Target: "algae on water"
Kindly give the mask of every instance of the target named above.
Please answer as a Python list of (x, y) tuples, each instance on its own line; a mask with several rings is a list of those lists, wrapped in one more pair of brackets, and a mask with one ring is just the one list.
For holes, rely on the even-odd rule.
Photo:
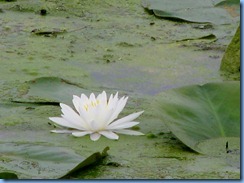
[[(17, 144), (17, 146), (7, 146), (10, 150), (20, 147), (19, 143), (32, 144), (32, 148), (44, 146), (52, 151), (54, 147), (61, 147), (73, 151), (83, 157), (87, 157), (95, 152), (98, 152), (109, 144), (109, 156), (100, 164), (88, 168), (67, 178), (82, 179), (205, 179), (235, 179), (240, 178), (240, 169), (233, 167), (223, 158), (198, 154), (191, 151), (172, 134), (164, 123), (156, 114), (155, 106), (150, 107), (155, 95), (169, 89), (189, 85), (223, 81), (218, 71), (226, 47), (230, 42), (239, 24), (239, 6), (224, 6), (238, 15), (228, 24), (190, 23), (158, 18), (145, 12), (140, 0), (129, 0), (125, 1), (109, 0), (20, 0), (8, 2), (4, 0), (0, 0), (0, 34), (0, 59), (1, 63), (0, 72), (0, 128), (1, 144)], [(77, 138), (68, 135), (50, 134), (50, 130), (55, 128), (49, 124), (48, 117), (60, 115), (60, 107), (55, 105), (61, 101), (69, 106), (72, 101), (72, 94), (98, 92), (102, 90), (111, 93), (118, 91), (120, 95), (129, 95), (128, 107), (123, 112), (124, 116), (136, 110), (146, 110), (141, 119), (140, 131), (147, 135), (139, 137), (122, 135), (118, 141), (113, 141), (104, 138), (98, 143), (91, 143), (89, 137)], [(1, 158), (0, 172), (4, 172), (4, 176), (15, 176), (7, 173), (6, 166), (23, 170), (23, 174), (34, 172), (36, 168), (29, 169), (29, 160), (16, 164), (19, 159), (15, 159), (19, 152), (15, 151), (12, 156)], [(58, 167), (50, 173), (58, 173), (66, 167)], [(234, 149), (232, 144), (229, 140), (230, 150)], [(0, 148), (1, 154), (6, 149)], [(7, 164), (11, 159), (13, 164)]]

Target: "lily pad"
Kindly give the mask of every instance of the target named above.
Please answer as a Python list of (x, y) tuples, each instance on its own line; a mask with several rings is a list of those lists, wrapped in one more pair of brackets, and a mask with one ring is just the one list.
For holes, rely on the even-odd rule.
[(81, 169), (86, 166), (94, 163), (99, 160), (106, 155), (107, 147), (103, 153), (96, 152), (92, 154), (88, 157), (83, 157), (77, 154), (72, 150), (59, 147), (54, 147), (47, 145), (39, 145), (27, 143), (1, 143), (0, 146), (1, 160), (0, 171), (5, 171), (0, 174), (0, 178), (8, 178), (13, 179), (15, 174), (21, 179), (35, 179), (39, 178), (46, 179), (60, 178)]
[(232, 20), (231, 17), (224, 9), (213, 6), (215, 5), (213, 1), (211, 0), (207, 0), (203, 1), (199, 0), (186, 0), (182, 1), (176, 0), (143, 0), (142, 2), (142, 6), (148, 10), (153, 11), (154, 14), (159, 17), (166, 18), (177, 19), (190, 22), (206, 23), (207, 22), (215, 24), (222, 24), (231, 23)]
[(240, 5), (240, 1), (238, 0), (224, 0), (226, 1), (222, 1), (214, 6), (219, 7), (221, 7), (227, 10), (232, 17), (236, 17), (240, 15), (240, 8), (239, 10)]
[[(192, 149), (200, 153), (208, 154), (212, 153), (210, 148), (203, 148), (211, 141), (209, 140), (224, 137), (240, 137), (240, 82), (223, 82), (221, 83), (209, 83), (201, 86), (197, 85), (188, 86), (171, 90), (164, 92), (159, 95), (159, 107), (161, 118), (178, 139)], [(219, 143), (211, 146), (218, 149), (218, 146), (224, 147)], [(207, 143), (202, 146), (198, 143)]]
[(34, 103), (46, 103), (44, 104), (51, 103), (58, 103), (62, 102), (68, 104), (70, 104), (72, 100), (72, 96), (75, 95), (80, 95), (80, 94), (85, 92), (85, 90), (78, 86), (66, 80), (56, 77), (43, 77), (28, 81), (24, 83), (24, 84), (19, 87), (19, 97), (14, 99), (13, 101), (15, 102)]
[(8, 172), (1, 172), (0, 175), (0, 179), (18, 179), (18, 176), (16, 174)]
[(239, 26), (231, 42), (228, 46), (224, 55), (222, 59), (220, 69), (222, 72), (222, 74), (226, 80), (240, 80), (240, 26)]

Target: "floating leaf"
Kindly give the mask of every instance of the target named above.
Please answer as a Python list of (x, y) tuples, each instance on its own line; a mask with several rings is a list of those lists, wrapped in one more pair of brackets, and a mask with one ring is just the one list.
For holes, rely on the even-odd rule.
[(83, 92), (85, 91), (85, 90), (68, 81), (55, 77), (43, 77), (33, 80), (29, 81), (23, 84), (24, 85), (19, 88), (25, 88), (25, 91), (20, 92), (25, 94), (20, 94), (20, 98), (16, 98), (12, 101), (18, 102), (37, 103), (58, 103), (62, 102), (67, 104), (71, 104), (73, 94), (74, 95), (79, 95)]
[(96, 162), (105, 156), (108, 149), (107, 147), (102, 154), (98, 152), (93, 153), (88, 157), (82, 157), (74, 152), (73, 150), (67, 149), (60, 147), (55, 147), (48, 145), (39, 145), (27, 143), (1, 143), (0, 148), (1, 160), (0, 171), (5, 171), (0, 174), (1, 177), (10, 178), (14, 178), (14, 175), (16, 175), (21, 179), (31, 179), (35, 178), (50, 179), (59, 178), (72, 172), (77, 171), (88, 165), (92, 164)]
[(167, 125), (174, 134), (177, 137), (185, 144), (197, 152), (208, 154), (212, 149), (207, 150), (202, 148), (199, 144), (205, 142), (205, 141), (222, 137), (240, 137), (240, 82), (224, 82), (222, 83), (209, 83), (202, 86), (196, 85), (188, 86), (171, 90), (164, 92), (159, 95), (159, 101), (161, 118)]
[(91, 164), (91, 162), (95, 162), (101, 159), (101, 157), (104, 157), (108, 155), (107, 152), (109, 149), (109, 147), (106, 147), (101, 154), (99, 153), (95, 153), (87, 158), (87, 159), (82, 162), (75, 167), (71, 170), (68, 172), (63, 176), (60, 178), (64, 178), (70, 175), (71, 175), (82, 168)]
[(222, 1), (214, 6), (219, 7), (221, 7), (225, 9), (227, 10), (225, 11), (228, 11), (231, 16), (234, 17), (240, 16), (240, 1), (238, 0), (224, 0), (226, 1)]
[(0, 179), (18, 179), (18, 176), (16, 174), (9, 172), (1, 172), (0, 175)]
[(184, 41), (194, 40), (199, 39), (208, 39), (214, 41), (218, 40), (217, 39), (215, 35), (213, 34), (209, 34), (201, 37), (193, 38), (186, 38), (181, 40), (177, 40), (177, 42)]
[(232, 19), (231, 17), (224, 9), (213, 6), (216, 5), (211, 1), (213, 0), (186, 0), (182, 1), (176, 0), (143, 0), (142, 2), (142, 6), (148, 10), (153, 11), (154, 14), (159, 17), (166, 18), (177, 19), (190, 22), (194, 22), (205, 23), (207, 22), (217, 24), (224, 24), (231, 23)]
[(224, 76), (226, 80), (240, 80), (240, 26), (239, 26), (231, 42), (228, 46), (224, 55), (221, 62), (220, 70), (222, 71), (222, 75)]

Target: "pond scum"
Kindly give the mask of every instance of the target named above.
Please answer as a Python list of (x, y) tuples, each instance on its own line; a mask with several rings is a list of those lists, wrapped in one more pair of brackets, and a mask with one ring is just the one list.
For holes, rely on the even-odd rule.
[[(206, 121), (211, 122), (209, 113), (213, 114), (218, 117), (229, 112), (216, 110), (219, 103), (224, 97), (232, 106), (233, 112), (228, 116), (234, 128), (228, 128), (230, 134), (239, 127), (238, 122), (238, 81), (226, 85), (219, 71), (222, 58), (239, 25), (239, 2), (231, 1), (227, 5), (223, 0), (218, 4), (211, 4), (211, 8), (219, 8), (218, 12), (225, 12), (226, 19), (208, 22), (187, 21), (181, 17), (157, 17), (166, 15), (161, 12), (150, 10), (150, 1), (132, 0), (123, 1), (109, 0), (100, 1), (96, 0), (34, 0), (17, 0), (7, 1), (1, 0), (0, 5), (0, 33), (0, 58), (1, 62), (0, 73), (0, 160), (0, 177), (6, 179), (10, 178), (15, 179), (56, 179), (60, 178), (71, 179), (240, 179), (239, 148), (239, 134), (199, 142), (194, 149), (185, 140), (169, 124), (170, 115), (179, 113), (182, 118), (176, 119), (170, 124), (186, 124), (193, 123), (198, 115), (206, 117)], [(93, 92), (97, 95), (103, 91), (109, 95), (118, 91), (120, 96), (129, 96), (128, 102), (120, 117), (128, 115), (134, 112), (145, 111), (137, 120), (141, 123), (132, 130), (143, 132), (145, 136), (138, 136), (120, 135), (119, 140), (113, 140), (102, 138), (95, 142), (91, 141), (89, 136), (77, 138), (67, 134), (54, 134), (49, 131), (60, 128), (49, 120), (49, 116), (60, 116), (59, 102), (72, 106), (72, 97), (83, 93), (87, 95)], [(201, 90), (215, 82), (224, 84), (212, 85), (217, 88), (222, 87), (234, 94), (230, 97), (224, 92), (216, 95), (221, 98), (205, 99), (209, 95)], [(201, 96), (193, 101), (184, 99), (184, 88), (189, 86)], [(185, 2), (198, 7), (198, 11), (211, 11), (201, 7), (202, 1), (195, 1), (185, 0)], [(182, 99), (170, 101), (168, 105), (160, 100), (163, 95)], [(167, 6), (168, 13), (174, 10), (175, 4), (169, 4), (170, 0), (162, 0)], [(190, 133), (197, 135), (201, 132), (209, 133), (199, 128)], [(212, 138), (216, 128), (210, 128)], [(229, 149), (231, 153), (226, 153), (226, 141)], [(202, 153), (196, 152), (197, 148), (203, 149)], [(222, 121), (218, 121), (218, 127), (222, 126)], [(177, 104), (174, 108), (170, 109), (173, 104)], [(233, 96), (235, 102), (230, 101)], [(190, 92), (188, 96), (194, 95)], [(178, 102), (182, 103), (181, 107)]]

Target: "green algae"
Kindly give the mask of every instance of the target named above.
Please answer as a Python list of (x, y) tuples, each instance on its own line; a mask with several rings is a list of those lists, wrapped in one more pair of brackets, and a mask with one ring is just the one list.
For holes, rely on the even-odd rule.
[[(160, 119), (156, 117), (155, 111), (151, 108), (152, 96), (165, 90), (191, 84), (200, 84), (223, 80), (218, 72), (219, 66), (225, 49), (235, 32), (238, 22), (226, 25), (215, 25), (199, 29), (199, 24), (188, 24), (166, 20), (163, 21), (145, 13), (138, 0), (124, 1), (118, 4), (116, 0), (94, 1), (71, 1), (67, 0), (55, 1), (36, 1), (25, 0), (12, 2), (0, 2), (3, 17), (0, 21), (1, 42), (0, 95), (0, 100), (5, 103), (0, 109), (1, 143), (13, 142), (17, 143), (22, 142), (35, 144), (46, 143), (51, 147), (56, 146), (74, 150), (78, 154), (90, 154), (103, 148), (109, 144), (110, 148), (109, 155), (102, 164), (89, 167), (84, 172), (80, 172), (68, 177), (72, 179), (82, 178), (87, 179), (127, 179), (131, 178), (136, 179), (202, 179), (217, 178), (236, 179), (240, 178), (240, 170), (230, 165), (223, 159), (194, 153), (178, 140), (174, 136)], [(83, 87), (87, 93), (105, 90), (109, 93), (119, 91), (119, 95), (129, 95), (129, 101), (122, 115), (141, 110), (145, 110), (144, 114), (137, 120), (140, 121), (139, 130), (146, 134), (154, 134), (158, 138), (149, 138), (145, 136), (138, 137), (121, 135), (117, 142), (102, 138), (97, 142), (91, 142), (89, 137), (79, 138), (64, 134), (53, 134), (49, 132), (55, 127), (49, 124), (48, 116), (60, 116), (60, 107), (36, 102), (43, 97), (32, 98), (32, 104), (23, 99), (22, 103), (11, 103), (26, 95), (30, 88), (29, 82), (44, 77), (51, 77), (60, 78)], [(206, 39), (197, 39), (211, 34), (215, 35), (218, 40)], [(39, 14), (41, 9), (47, 10), (47, 14), (43, 16)], [(34, 34), (35, 30), (39, 30), (40, 35)], [(62, 31), (53, 36), (53, 31)], [(4, 125), (15, 121), (12, 126)], [(42, 33), (50, 33), (50, 37)]]

